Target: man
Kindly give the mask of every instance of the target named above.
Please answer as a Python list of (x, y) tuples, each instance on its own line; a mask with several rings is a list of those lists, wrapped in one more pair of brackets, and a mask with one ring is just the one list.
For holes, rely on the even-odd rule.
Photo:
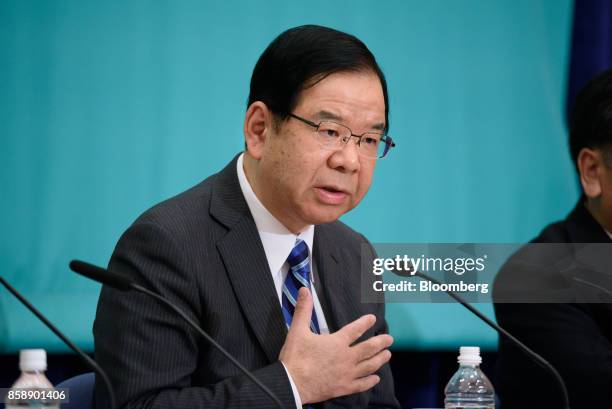
[[(175, 302), (277, 395), (285, 408), (306, 407), (397, 408), (389, 365), (391, 343), (384, 317), (384, 304), (360, 304), (360, 269), (363, 243), (369, 259), (375, 254), (365, 238), (336, 220), (361, 202), (371, 183), (375, 164), (394, 144), (388, 136), (388, 99), (385, 79), (372, 54), (361, 41), (351, 35), (319, 26), (303, 26), (286, 31), (276, 38), (260, 57), (253, 72), (248, 105), (244, 123), (245, 150), (221, 171), (189, 190), (148, 210), (126, 231), (118, 243), (108, 267), (129, 276)], [(94, 326), (96, 360), (109, 372), (120, 408), (274, 408), (275, 404), (227, 360), (163, 305), (140, 295), (126, 295), (103, 286)], [(103, 385), (96, 384), (96, 400), (100, 408), (108, 404)]]
[[(529, 258), (532, 274), (519, 277), (520, 281), (536, 279), (543, 274), (557, 271), (549, 276), (555, 284), (553, 290), (566, 291), (564, 295), (575, 301), (567, 303), (533, 304), (495, 304), (498, 323), (549, 361), (560, 373), (566, 384), (572, 409), (608, 409), (612, 407), (612, 307), (608, 283), (597, 287), (592, 284), (609, 282), (612, 266), (610, 260), (612, 237), (612, 69), (593, 79), (577, 97), (571, 117), (570, 150), (578, 172), (583, 194), (576, 206), (565, 220), (547, 226), (533, 243), (597, 243), (589, 247), (572, 245), (542, 247), (538, 244), (519, 253), (525, 261)], [(527, 408), (561, 408), (561, 391), (550, 375), (542, 368), (536, 365), (504, 339), (500, 338), (500, 349), (498, 389), (504, 409)], [(496, 289), (501, 287), (498, 282), (503, 279), (516, 279), (521, 272), (506, 267), (496, 281)], [(582, 266), (575, 249), (589, 250), (586, 271)]]

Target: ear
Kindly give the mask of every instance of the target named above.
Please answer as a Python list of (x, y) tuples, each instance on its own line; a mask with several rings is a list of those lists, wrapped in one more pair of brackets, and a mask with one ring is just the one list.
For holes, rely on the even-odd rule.
[(577, 165), (580, 176), (580, 180), (585, 194), (589, 199), (594, 199), (601, 195), (602, 191), (602, 186), (601, 179), (603, 175), (602, 173), (604, 164), (602, 155), (600, 151), (595, 149), (583, 148), (579, 153), (577, 160)]
[(263, 153), (264, 146), (271, 133), (273, 120), (272, 113), (264, 103), (260, 101), (254, 101), (248, 108), (245, 116), (244, 127), (245, 142), (247, 151), (254, 159), (259, 160)]

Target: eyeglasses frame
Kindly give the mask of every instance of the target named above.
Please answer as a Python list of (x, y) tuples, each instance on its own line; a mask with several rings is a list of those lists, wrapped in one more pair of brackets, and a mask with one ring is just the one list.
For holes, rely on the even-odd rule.
[[(358, 138), (357, 146), (360, 146), (363, 136), (367, 134), (376, 134), (381, 136), (380, 142), (385, 143), (385, 149), (383, 153), (380, 157), (372, 157), (365, 155), (361, 155), (374, 159), (381, 159), (385, 157), (393, 147), (397, 146), (396, 145), (392, 138), (384, 133), (370, 132), (365, 132), (360, 135), (354, 134), (351, 129), (347, 126), (343, 124), (330, 120), (325, 120), (318, 123), (309, 120), (297, 115), (293, 113), (289, 113), (289, 116), (302, 122), (312, 127), (314, 127), (317, 132), (322, 122), (331, 122), (344, 127), (349, 130), (351, 138), (352, 137)], [(342, 143), (347, 144), (349, 139)]]

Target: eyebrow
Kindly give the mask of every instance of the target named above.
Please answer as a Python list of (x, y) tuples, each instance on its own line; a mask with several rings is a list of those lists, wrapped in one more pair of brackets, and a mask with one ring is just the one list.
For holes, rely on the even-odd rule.
[[(315, 118), (322, 120), (330, 120), (337, 121), (342, 123), (344, 119), (340, 116), (331, 112), (323, 110), (321, 110), (315, 114)], [(385, 131), (385, 124), (383, 123), (376, 123), (369, 128), (377, 130), (383, 132)]]

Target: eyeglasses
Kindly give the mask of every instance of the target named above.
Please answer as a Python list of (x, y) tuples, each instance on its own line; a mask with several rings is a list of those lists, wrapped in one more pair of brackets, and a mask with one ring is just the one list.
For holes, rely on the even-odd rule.
[(339, 150), (343, 148), (352, 137), (358, 138), (357, 143), (359, 154), (365, 157), (375, 159), (385, 157), (391, 148), (396, 146), (391, 137), (382, 133), (371, 132), (367, 132), (360, 135), (353, 134), (351, 130), (344, 125), (331, 121), (321, 121), (318, 124), (294, 114), (290, 112), (289, 116), (298, 120), (314, 128), (316, 137), (322, 148), (329, 150)]

